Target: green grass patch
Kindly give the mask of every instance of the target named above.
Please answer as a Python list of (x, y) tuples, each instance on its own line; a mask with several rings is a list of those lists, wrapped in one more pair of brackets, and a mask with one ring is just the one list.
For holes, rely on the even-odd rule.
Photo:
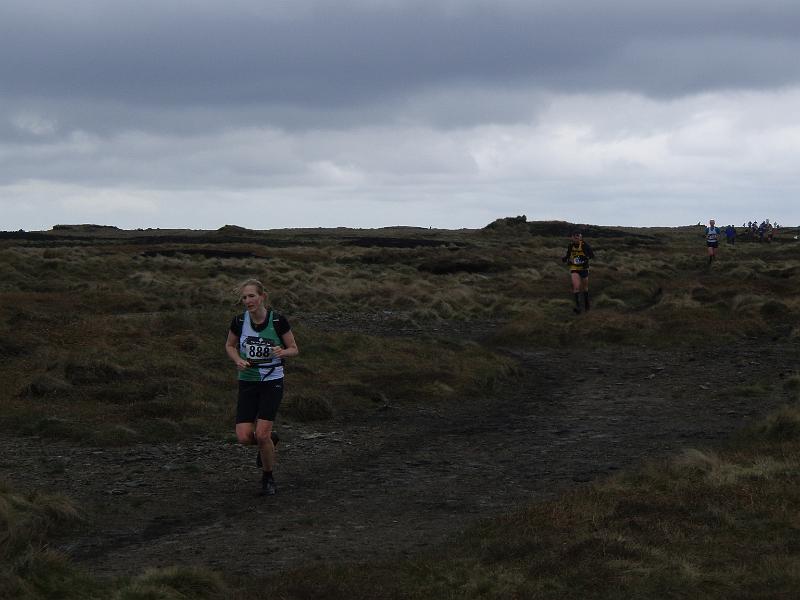
[(380, 337), (355, 333), (329, 333), (298, 328), (296, 333), (301, 350), (301, 368), (293, 370), (291, 363), (287, 368), (287, 396), (285, 406), (286, 414), (302, 420), (328, 418), (337, 411), (374, 409), (376, 405), (425, 406), (443, 405), (456, 400), (462, 394), (471, 393), (478, 389), (490, 390), (496, 381), (513, 372), (516, 362), (474, 342), (447, 341), (433, 337), (423, 338)]
[[(25, 355), (9, 356), (0, 369), (0, 379), (8, 393), (0, 419), (0, 426), (6, 430), (94, 445), (119, 445), (203, 434), (222, 435), (232, 427), (236, 402), (237, 372), (223, 350), (232, 309), (198, 309), (191, 311), (158, 312), (119, 318), (81, 319), (65, 326), (45, 351), (44, 360)], [(432, 337), (422, 339), (321, 331), (298, 324), (294, 329), (302, 355), (287, 362), (287, 391), (281, 415), (301, 421), (332, 418), (339, 411), (372, 409), (384, 405), (442, 404), (478, 389), (489, 389), (495, 380), (509, 373), (514, 362), (475, 343), (449, 341)], [(216, 335), (197, 333), (208, 323), (213, 324)], [(33, 340), (42, 333), (34, 330), (27, 334)]]

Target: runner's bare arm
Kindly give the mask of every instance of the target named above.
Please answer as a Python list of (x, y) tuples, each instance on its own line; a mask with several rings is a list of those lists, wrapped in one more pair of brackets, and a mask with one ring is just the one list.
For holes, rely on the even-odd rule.
[(297, 356), (300, 353), (292, 331), (288, 331), (281, 336), (284, 347), (282, 348), (274, 348), (273, 351), (274, 356), (278, 358), (284, 358)]
[(229, 331), (226, 342), (225, 347), (226, 352), (229, 357), (236, 365), (240, 371), (249, 367), (249, 362), (240, 357), (238, 348), (239, 344), (239, 339), (233, 332)]

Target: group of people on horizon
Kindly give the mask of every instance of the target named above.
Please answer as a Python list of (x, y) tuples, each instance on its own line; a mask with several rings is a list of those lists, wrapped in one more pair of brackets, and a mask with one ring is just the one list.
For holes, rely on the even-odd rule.
[[(715, 219), (710, 219), (709, 224), (705, 229), (705, 238), (708, 251), (708, 261), (710, 265), (716, 258), (719, 245), (720, 237), (724, 233), (726, 241), (729, 245), (735, 245), (737, 234), (736, 228), (732, 225), (728, 225), (722, 230), (715, 225)], [(755, 221), (750, 221), (743, 225), (745, 228), (744, 234), (750, 237), (751, 241), (768, 242), (772, 242), (779, 227), (777, 223), (771, 224), (768, 218), (759, 224)]]
[(749, 236), (752, 241), (767, 242), (771, 242), (780, 226), (777, 222), (771, 224), (769, 219), (765, 219), (761, 223), (757, 223), (757, 221), (749, 221), (745, 224), (743, 224), (745, 231)]
[[(589, 260), (594, 258), (594, 253), (590, 245), (583, 240), (582, 232), (572, 231), (570, 242), (562, 259), (569, 267), (575, 305), (573, 311), (577, 314), (590, 310), (589, 283)], [(732, 225), (728, 225), (723, 228), (717, 227), (714, 219), (710, 219), (704, 233), (707, 248), (708, 264), (712, 264), (717, 258), (720, 240), (723, 234), (728, 245), (735, 245), (737, 234), (736, 228)], [(778, 227), (777, 223), (771, 224), (768, 218), (758, 224), (754, 220), (745, 224), (746, 230), (755, 240), (771, 242)]]
[[(772, 224), (768, 218), (760, 223), (756, 221), (749, 221), (743, 224), (743, 237), (752, 241), (765, 242), (772, 242), (779, 228), (778, 223)], [(727, 225), (721, 230), (714, 225), (715, 221), (711, 219), (705, 231), (707, 244), (709, 251), (709, 263), (714, 260), (721, 235), (724, 233), (726, 241), (728, 245), (735, 245), (737, 237), (737, 229), (732, 225)]]

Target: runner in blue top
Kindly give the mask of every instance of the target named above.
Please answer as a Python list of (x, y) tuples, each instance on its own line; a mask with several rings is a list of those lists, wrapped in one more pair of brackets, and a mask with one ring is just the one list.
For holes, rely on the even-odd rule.
[(232, 319), (224, 350), (239, 370), (239, 388), (236, 421), (236, 433), (239, 443), (258, 446), (258, 464), (262, 469), (262, 495), (272, 495), (277, 493), (273, 473), (276, 455), (275, 448), (276, 437), (273, 431), (273, 425), (283, 394), (283, 367), (285, 358), (297, 356), (299, 351), (288, 321), (281, 315), (267, 306), (267, 294), (262, 283), (251, 278), (240, 285), (240, 299), (246, 310)]
[(725, 230), (726, 239), (727, 243), (731, 245), (735, 245), (736, 235), (736, 230), (734, 226), (728, 225)]
[(720, 230), (715, 225), (715, 220), (711, 219), (709, 222), (709, 226), (705, 228), (705, 235), (708, 252), (708, 261), (710, 265), (715, 260), (719, 244)]

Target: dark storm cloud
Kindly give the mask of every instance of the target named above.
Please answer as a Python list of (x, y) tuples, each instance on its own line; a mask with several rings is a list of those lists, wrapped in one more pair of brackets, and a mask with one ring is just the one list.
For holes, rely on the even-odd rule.
[[(800, 81), (799, 60), (800, 6), (786, 2), (663, 3), (587, 2), (546, 3), (482, 2), (298, 3), (295, 8), (269, 12), (252, 3), (52, 3), (48, 9), (6, 2), (0, 10), (0, 74), (2, 96), (10, 106), (59, 104), (69, 119), (107, 121), (158, 122), (157, 111), (178, 107), (197, 110), (174, 121), (191, 129), (203, 113), (216, 123), (243, 119), (291, 126), (321, 112), (320, 120), (355, 117), (370, 118), (364, 107), (386, 105), (395, 111), (397, 100), (449, 87), (513, 90), (522, 88), (585, 93), (620, 90), (665, 98), (719, 89), (742, 89), (786, 86)], [(243, 113), (225, 116), (229, 108)]]

